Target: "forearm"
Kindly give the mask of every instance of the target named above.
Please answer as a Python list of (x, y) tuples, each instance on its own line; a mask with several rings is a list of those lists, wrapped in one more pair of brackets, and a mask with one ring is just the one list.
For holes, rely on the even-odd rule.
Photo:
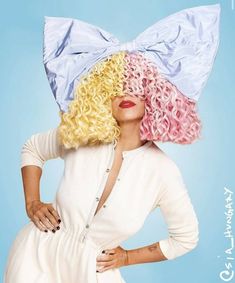
[(163, 254), (160, 248), (159, 243), (160, 242), (157, 242), (150, 245), (135, 249), (129, 250), (127, 250), (127, 265), (138, 264), (142, 263), (155, 262), (166, 260), (168, 259), (163, 255)]
[(35, 200), (40, 200), (40, 179), (42, 174), (42, 170), (40, 167), (32, 165), (28, 165), (30, 166), (25, 166), (21, 168), (22, 179), (23, 183), (24, 192), (25, 200), (25, 205), (26, 205)]

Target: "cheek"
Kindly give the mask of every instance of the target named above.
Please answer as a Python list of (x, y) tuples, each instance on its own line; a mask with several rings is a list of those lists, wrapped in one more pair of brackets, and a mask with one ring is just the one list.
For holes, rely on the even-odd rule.
[(145, 102), (143, 101), (142, 100), (140, 104), (139, 102), (139, 112), (143, 114), (145, 113)]
[(118, 106), (118, 102), (116, 101), (112, 101), (112, 102), (111, 106), (113, 115), (115, 116), (116, 112), (117, 114)]

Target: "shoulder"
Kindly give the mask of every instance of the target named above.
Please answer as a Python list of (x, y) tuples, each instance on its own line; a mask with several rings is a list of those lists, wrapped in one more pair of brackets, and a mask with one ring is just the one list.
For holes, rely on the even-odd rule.
[(157, 145), (156, 143), (152, 142), (148, 152), (149, 153), (149, 157), (147, 157), (151, 159), (152, 164), (154, 164), (155, 168), (158, 168), (164, 178), (171, 176), (179, 176), (181, 175), (179, 167), (176, 161), (174, 160)]
[(161, 191), (160, 195), (167, 192), (176, 196), (180, 196), (178, 195), (184, 194), (187, 189), (185, 184), (184, 179), (179, 166), (176, 161), (172, 158), (155, 144), (152, 144), (149, 152), (151, 153), (151, 161), (153, 165), (152, 170), (153, 172), (159, 176), (161, 186), (160, 184), (159, 190)]

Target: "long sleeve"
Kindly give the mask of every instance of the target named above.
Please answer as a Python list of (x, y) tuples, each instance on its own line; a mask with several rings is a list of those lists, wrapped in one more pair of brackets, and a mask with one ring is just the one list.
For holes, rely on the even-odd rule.
[(43, 168), (44, 164), (47, 160), (56, 158), (60, 157), (63, 158), (63, 155), (64, 151), (63, 146), (59, 143), (58, 134), (58, 128), (54, 128), (44, 132), (40, 133), (36, 133), (26, 140), (26, 141), (23, 145), (21, 152), (21, 168), (24, 166), (31, 165), (35, 165), (40, 167)]
[(161, 192), (157, 202), (157, 205), (160, 209), (166, 223), (168, 227), (169, 238), (164, 239), (159, 241), (160, 248), (165, 256), (169, 259), (173, 259), (186, 253), (190, 251), (195, 248), (198, 242), (199, 238), (199, 223), (188, 193), (181, 175), (180, 171), (175, 163), (172, 160), (167, 168), (167, 172), (165, 176)]

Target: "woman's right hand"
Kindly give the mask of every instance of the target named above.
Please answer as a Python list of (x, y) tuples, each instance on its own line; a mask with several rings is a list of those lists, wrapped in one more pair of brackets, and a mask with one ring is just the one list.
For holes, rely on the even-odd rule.
[(41, 231), (48, 232), (48, 230), (52, 231), (54, 233), (58, 230), (60, 229), (59, 224), (61, 222), (59, 214), (57, 212), (52, 205), (52, 203), (44, 203), (39, 200), (36, 200), (26, 203), (26, 211), (28, 216), (33, 222)]

